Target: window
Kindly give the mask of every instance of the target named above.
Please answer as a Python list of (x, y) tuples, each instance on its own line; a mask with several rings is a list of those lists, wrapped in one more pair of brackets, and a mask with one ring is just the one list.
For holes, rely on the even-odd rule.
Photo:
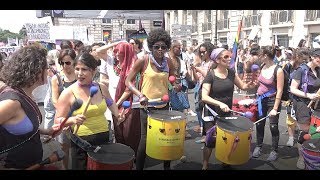
[(176, 9), (174, 12), (174, 24), (178, 24), (178, 11)]
[(127, 24), (135, 24), (135, 19), (127, 19)]
[(187, 10), (183, 10), (183, 16), (182, 23), (183, 25), (187, 25)]
[(220, 43), (223, 44), (227, 44), (227, 37), (223, 37), (225, 38), (219, 38)]
[(320, 10), (308, 10), (306, 11), (305, 20), (308, 21), (314, 21), (318, 19), (319, 17), (320, 19)]
[(102, 23), (109, 24), (111, 24), (111, 19), (109, 18), (103, 18), (102, 21)]
[(315, 38), (316, 37), (319, 35), (320, 35), (320, 33), (311, 33), (310, 36), (310, 40), (309, 40), (311, 48), (315, 48), (313, 46), (313, 41)]
[(289, 39), (288, 35), (277, 35), (278, 42), (278, 46), (290, 47), (289, 46)]

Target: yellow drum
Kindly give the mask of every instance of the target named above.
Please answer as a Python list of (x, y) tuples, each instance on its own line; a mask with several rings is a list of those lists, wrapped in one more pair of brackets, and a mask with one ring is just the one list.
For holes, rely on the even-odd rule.
[(185, 129), (186, 125), (186, 116), (182, 113), (178, 111), (160, 110), (155, 110), (150, 113), (148, 117), (147, 139), (146, 142), (146, 154), (151, 157), (155, 159), (164, 160), (177, 160), (181, 158), (184, 152)]
[(252, 133), (253, 122), (249, 119), (241, 116), (231, 116), (229, 117), (222, 117), (217, 120), (216, 148), (215, 155), (218, 160), (224, 163), (232, 165), (240, 165), (245, 163), (249, 160), (250, 156), (251, 133)]

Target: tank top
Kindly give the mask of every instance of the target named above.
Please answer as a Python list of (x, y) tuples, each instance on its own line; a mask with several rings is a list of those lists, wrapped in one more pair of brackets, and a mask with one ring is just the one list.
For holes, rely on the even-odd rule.
[[(103, 97), (100, 103), (96, 104), (90, 104), (88, 107), (86, 114), (86, 119), (82, 125), (80, 126), (77, 134), (80, 136), (86, 136), (109, 131), (108, 130), (108, 123), (105, 116), (104, 117), (104, 113), (107, 109), (107, 106), (105, 101)], [(75, 116), (75, 115), (82, 114), (85, 108), (86, 104), (85, 101), (80, 108), (74, 111), (72, 115)], [(75, 99), (76, 97), (74, 93)]]
[[(163, 98), (163, 95), (168, 94), (168, 81), (169, 73), (165, 72), (156, 72), (152, 69), (150, 61), (150, 57), (149, 56), (147, 68), (145, 70), (143, 76), (143, 80), (141, 88), (142, 95), (143, 94), (149, 99)], [(156, 108), (160, 108), (166, 106), (166, 104), (165, 104), (158, 107)]]

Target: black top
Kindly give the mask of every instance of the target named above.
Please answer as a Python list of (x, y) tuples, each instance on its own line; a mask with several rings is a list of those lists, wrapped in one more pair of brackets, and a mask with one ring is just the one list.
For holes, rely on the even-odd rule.
[[(4, 90), (7, 91), (0, 94), (0, 101), (9, 99), (16, 100), (20, 102), (23, 109), (28, 117), (31, 121), (33, 126), (33, 130), (27, 134), (17, 135), (12, 134), (8, 132), (5, 128), (0, 125), (0, 152), (6, 151), (6, 153), (2, 154), (0, 161), (5, 161), (5, 168), (12, 168), (23, 169), (41, 162), (43, 157), (43, 151), (42, 144), (40, 140), (39, 125), (42, 121), (42, 117), (38, 107), (35, 102), (21, 91), (13, 90), (8, 91)], [(17, 145), (19, 146), (12, 148)], [(9, 149), (12, 150), (5, 151)]]
[[(309, 82), (307, 88), (307, 93), (316, 93), (320, 87), (320, 79), (316, 77), (313, 73), (310, 67), (308, 73), (308, 78)], [(302, 78), (304, 78), (304, 74), (305, 74), (304, 70), (302, 68), (298, 68), (292, 75), (292, 79), (294, 79), (300, 81), (299, 90), (301, 90), (303, 91), (301, 87)], [(293, 95), (294, 98), (301, 101), (305, 102), (305, 104), (308, 104), (310, 101), (310, 99), (306, 98), (298, 97)], [(315, 70), (316, 70), (317, 74), (318, 77), (320, 77), (320, 68), (317, 67)], [(319, 107), (320, 103), (319, 103), (318, 107)], [(317, 108), (315, 109), (320, 109), (318, 108)]]
[[(209, 71), (203, 82), (203, 84), (207, 83), (212, 85), (211, 86), (209, 96), (214, 99), (224, 103), (231, 109), (232, 107), (233, 96), (234, 86), (235, 73), (232, 69), (228, 69), (228, 74), (226, 78), (222, 79), (218, 77), (213, 75), (213, 70)], [(220, 116), (226, 116), (230, 115), (230, 113), (226, 113), (221, 110), (220, 107), (214, 106), (210, 104), (207, 105), (213, 110)], [(205, 107), (204, 116), (213, 116)]]

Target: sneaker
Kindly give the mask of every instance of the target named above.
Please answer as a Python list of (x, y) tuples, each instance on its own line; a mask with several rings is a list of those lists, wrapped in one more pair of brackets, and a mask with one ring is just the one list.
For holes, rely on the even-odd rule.
[(294, 138), (293, 137), (289, 137), (289, 138), (286, 144), (288, 147), (293, 147), (294, 143)]
[(185, 134), (185, 138), (191, 138), (193, 136), (187, 132)]
[(201, 138), (203, 139), (196, 140), (195, 143), (198, 144), (205, 143), (205, 138)]
[(252, 155), (253, 158), (257, 158), (261, 156), (261, 150), (262, 152), (261, 147), (255, 147), (255, 148)]
[(296, 165), (298, 169), (305, 169), (305, 165), (304, 160), (302, 156), (301, 155), (298, 159), (297, 164)]
[(188, 116), (189, 115), (194, 117), (198, 115), (197, 114), (191, 110), (188, 112)]
[(278, 153), (275, 151), (271, 151), (271, 154), (270, 152), (268, 159), (267, 157), (267, 161), (275, 161), (278, 157)]

